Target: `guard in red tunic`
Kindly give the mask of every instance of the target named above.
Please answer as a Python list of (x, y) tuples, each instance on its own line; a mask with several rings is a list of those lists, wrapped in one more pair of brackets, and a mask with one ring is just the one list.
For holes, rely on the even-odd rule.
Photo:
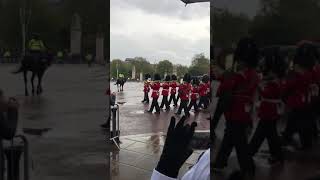
[(193, 87), (192, 85), (191, 94), (191, 100), (189, 104), (188, 109), (190, 111), (193, 105), (194, 108), (194, 111), (197, 112), (198, 112), (198, 107), (197, 102), (199, 98), (199, 85), (200, 83), (198, 78), (196, 77), (194, 77), (192, 81)]
[(190, 116), (188, 109), (189, 99), (191, 88), (190, 81), (191, 83), (191, 77), (187, 72), (184, 77), (183, 79), (184, 83), (180, 85), (180, 96), (181, 102), (178, 111), (174, 114), (180, 115), (182, 111), (183, 110), (184, 110), (185, 116)]
[(254, 41), (250, 38), (242, 38), (238, 44), (234, 56), (237, 63), (236, 72), (231, 75), (220, 84), (220, 93), (228, 91), (231, 95), (231, 101), (225, 109), (224, 111), (226, 122), (226, 127), (223, 139), (215, 161), (213, 165), (214, 170), (217, 171), (222, 170), (227, 164), (228, 159), (233, 147), (235, 147), (238, 160), (242, 173), (249, 175), (253, 175), (255, 167), (253, 160), (249, 153), (248, 138), (248, 126), (252, 123), (251, 114), (253, 105), (253, 101), (259, 81), (259, 78), (255, 68), (258, 62), (259, 51)]
[(257, 109), (258, 118), (260, 119), (258, 125), (250, 142), (250, 153), (253, 157), (257, 153), (261, 145), (265, 139), (267, 139), (271, 156), (268, 160), (271, 165), (277, 162), (283, 162), (283, 155), (281, 147), (280, 138), (277, 131), (277, 124), (280, 118), (281, 96), (281, 78), (285, 75), (286, 67), (285, 59), (280, 56), (279, 49), (272, 49), (265, 53), (265, 62), (263, 68), (263, 78), (261, 82), (258, 87), (258, 91), (260, 99), (260, 104)]
[(169, 94), (170, 84), (170, 79), (171, 79), (170, 75), (168, 75), (165, 77), (165, 81), (162, 84), (162, 97), (163, 95), (162, 101), (160, 106), (161, 110), (164, 106), (166, 106), (166, 110), (169, 111), (170, 109), (168, 98)]
[(170, 93), (169, 106), (171, 103), (171, 101), (173, 101), (175, 108), (177, 105), (177, 97), (176, 99), (177, 87), (178, 85), (176, 81), (177, 81), (177, 77), (176, 75), (172, 75), (171, 78), (172, 82), (171, 80), (170, 86), (171, 88)]
[(151, 97), (153, 98), (152, 101), (152, 103), (149, 111), (147, 112), (152, 113), (154, 108), (156, 109), (156, 114), (160, 114), (160, 108), (158, 103), (158, 99), (160, 94), (159, 95), (159, 91), (161, 87), (160, 82), (161, 78), (159, 74), (155, 74), (154, 76), (154, 80), (150, 87), (151, 87), (152, 91)]
[(149, 103), (149, 99), (150, 85), (150, 81), (151, 75), (149, 74), (145, 74), (144, 85), (144, 90), (143, 88), (144, 94), (144, 100), (143, 98), (142, 103), (147, 103), (147, 104)]
[(303, 44), (298, 47), (293, 61), (294, 65), (294, 72), (291, 78), (286, 80), (283, 88), (283, 92), (286, 98), (286, 104), (290, 111), (288, 116), (288, 120), (286, 128), (283, 134), (284, 139), (287, 143), (291, 143), (293, 134), (298, 133), (300, 137), (300, 141), (303, 149), (309, 149), (312, 145), (312, 116), (310, 112), (310, 105), (309, 91), (313, 81), (312, 74), (312, 69), (314, 65), (314, 56), (311, 51), (310, 46), (306, 44)]
[(204, 108), (202, 109), (207, 109), (209, 104), (208, 93), (208, 84), (207, 84), (209, 81), (209, 77), (208, 75), (204, 75), (202, 78), (202, 82), (199, 86), (199, 90), (200, 100), (198, 106), (199, 107)]

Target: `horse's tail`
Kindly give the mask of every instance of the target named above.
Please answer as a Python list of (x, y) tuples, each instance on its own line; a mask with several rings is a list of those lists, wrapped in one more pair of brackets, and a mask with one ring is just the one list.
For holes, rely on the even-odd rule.
[(17, 74), (23, 72), (23, 68), (24, 70), (23, 65), (21, 65), (18, 70), (12, 72), (13, 74)]

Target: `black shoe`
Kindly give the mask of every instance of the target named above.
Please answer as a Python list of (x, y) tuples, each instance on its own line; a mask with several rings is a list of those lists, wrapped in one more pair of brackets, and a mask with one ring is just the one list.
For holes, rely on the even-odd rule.
[(173, 114), (177, 115), (181, 115), (181, 113), (176, 112)]
[(155, 112), (155, 114), (160, 114), (160, 111), (156, 111), (158, 112)]
[(140, 101), (143, 103), (146, 101), (144, 100)]
[(211, 117), (207, 117), (209, 118), (205, 118), (210, 121), (211, 119)]
[(144, 111), (147, 113), (152, 113), (152, 111), (148, 110)]

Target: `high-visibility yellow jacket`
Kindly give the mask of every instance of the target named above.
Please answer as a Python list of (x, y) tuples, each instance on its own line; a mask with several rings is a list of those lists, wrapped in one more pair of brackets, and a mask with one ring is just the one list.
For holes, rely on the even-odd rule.
[(31, 39), (29, 42), (28, 46), (29, 50), (34, 51), (44, 51), (45, 49), (45, 47), (42, 41), (43, 40), (39, 40)]

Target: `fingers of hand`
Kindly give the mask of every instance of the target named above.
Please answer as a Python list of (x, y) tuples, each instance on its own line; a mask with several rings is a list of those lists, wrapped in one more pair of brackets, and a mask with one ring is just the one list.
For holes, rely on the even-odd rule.
[(176, 127), (176, 129), (181, 128), (182, 128), (186, 119), (186, 118), (187, 117), (183, 116), (178, 123)]

